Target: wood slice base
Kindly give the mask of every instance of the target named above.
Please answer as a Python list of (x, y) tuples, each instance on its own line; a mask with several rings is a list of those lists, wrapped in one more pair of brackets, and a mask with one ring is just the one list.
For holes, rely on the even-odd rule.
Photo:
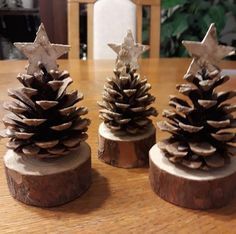
[(26, 204), (41, 207), (52, 207), (61, 205), (75, 199), (84, 193), (89, 187), (91, 183), (91, 150), (87, 143), (83, 142), (79, 148), (79, 149), (61, 158), (56, 159), (40, 160), (33, 158), (28, 158), (19, 156), (13, 150), (8, 150), (4, 157), (4, 162), (6, 175), (9, 189), (12, 196), (16, 199)]
[(156, 131), (154, 126), (152, 125), (145, 133), (133, 136), (127, 135), (123, 135), (119, 134), (116, 135), (107, 128), (103, 122), (99, 127), (99, 144), (98, 155), (99, 159), (106, 163), (116, 167), (127, 168), (134, 168), (141, 167), (148, 164), (148, 153), (150, 149), (156, 142)]
[(203, 209), (218, 208), (227, 204), (235, 196), (236, 184), (236, 157), (232, 159), (231, 164), (227, 165), (225, 168), (209, 171), (192, 170), (184, 167), (175, 165), (166, 158), (163, 152), (159, 149), (157, 145), (154, 145), (150, 151), (150, 159), (149, 157), (150, 167), (149, 176), (152, 189), (163, 199), (176, 205), (193, 209)]

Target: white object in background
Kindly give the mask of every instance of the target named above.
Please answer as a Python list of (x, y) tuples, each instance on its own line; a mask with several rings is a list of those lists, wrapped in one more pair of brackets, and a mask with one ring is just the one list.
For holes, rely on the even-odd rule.
[(23, 4), (23, 7), (26, 8), (33, 8), (33, 0), (22, 0)]
[(118, 44), (122, 42), (124, 37), (126, 34), (128, 29), (130, 29), (136, 39), (136, 5), (129, 0), (98, 0), (94, 5), (94, 39), (93, 44), (94, 48), (93, 51), (93, 55), (94, 59), (116, 59), (116, 54), (106, 45), (109, 43), (116, 43)]

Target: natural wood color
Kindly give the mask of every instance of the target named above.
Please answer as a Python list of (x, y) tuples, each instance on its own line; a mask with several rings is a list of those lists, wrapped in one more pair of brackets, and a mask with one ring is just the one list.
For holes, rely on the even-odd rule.
[(143, 27), (142, 20), (143, 16), (142, 11), (142, 7), (141, 5), (137, 5), (136, 10), (136, 15), (137, 19), (136, 26), (137, 30), (136, 28), (137, 32), (136, 31), (137, 36), (137, 42), (141, 44), (142, 44), (142, 25)]
[(231, 164), (223, 168), (212, 171), (191, 170), (182, 166), (175, 165), (168, 160), (164, 154), (158, 147), (157, 145), (154, 145), (150, 151), (150, 165), (149, 176), (152, 189), (162, 198), (167, 201), (180, 206), (193, 209), (209, 209), (218, 208), (226, 205), (234, 198), (234, 194), (236, 187), (235, 181), (236, 179), (236, 159), (232, 158)]
[(150, 31), (150, 58), (152, 58), (159, 57), (160, 51), (160, 14), (160, 6), (151, 6), (151, 10)]
[[(38, 7), (39, 11), (39, 16), (41, 21), (44, 25), (46, 29), (49, 38), (53, 43), (62, 44), (67, 44), (68, 42), (67, 19), (67, 11), (64, 9), (67, 9), (67, 0), (53, 0), (47, 1), (49, 0), (33, 0), (34, 7)], [(64, 55), (63, 58), (67, 58), (67, 55)], [(60, 31), (58, 28), (59, 24), (60, 26)]]
[(156, 142), (156, 132), (154, 126), (150, 127), (146, 132), (134, 136), (120, 135), (113, 133), (109, 130), (103, 122), (99, 127), (99, 137), (98, 156), (100, 160), (113, 166), (124, 168), (133, 168), (142, 167), (148, 164), (148, 157), (149, 159), (148, 153), (151, 148)]
[(94, 17), (93, 19), (94, 13), (94, 4), (91, 4), (91, 3), (87, 5), (87, 47), (88, 55), (88, 59), (92, 59), (93, 57), (93, 37), (94, 39), (93, 34), (93, 21)]
[(80, 32), (79, 27), (80, 22), (79, 19), (79, 10), (80, 6), (79, 3), (70, 1), (68, 1), (68, 6), (67, 4), (68, 12), (68, 43), (71, 47), (69, 54), (69, 58), (71, 59), (75, 59), (79, 58), (80, 45), (80, 41), (79, 32)]
[[(0, 233), (26, 233), (29, 229), (31, 233), (104, 233), (191, 233), (232, 233), (236, 226), (236, 198), (227, 206), (218, 210), (202, 211), (196, 211), (180, 208), (165, 201), (158, 197), (151, 189), (148, 177), (148, 168), (128, 169), (115, 168), (103, 163), (97, 158), (98, 142), (98, 127), (101, 122), (98, 117), (99, 108), (97, 102), (101, 97), (106, 76), (113, 75), (114, 61), (102, 61), (58, 60), (61, 70), (68, 69), (74, 81), (71, 89), (79, 89), (84, 95), (83, 105), (89, 108), (88, 116), (92, 121), (88, 131), (88, 142), (92, 150), (93, 182), (88, 191), (78, 199), (58, 208), (46, 209), (40, 209), (23, 205), (13, 199), (9, 192), (4, 174), (3, 163), (0, 163), (0, 202), (1, 206), (0, 213)], [(140, 69), (141, 77), (145, 75), (152, 86), (151, 93), (157, 97), (154, 105), (160, 112), (168, 107), (169, 94), (177, 94), (176, 84), (183, 83), (183, 77), (192, 59), (149, 59), (140, 61)], [(16, 77), (19, 72), (23, 72), (27, 61), (0, 61), (0, 100), (1, 104), (0, 119), (5, 113), (2, 106), (3, 101), (8, 100), (7, 89), (14, 87), (21, 87)], [(231, 90), (236, 87), (236, 74), (231, 80), (223, 85), (225, 90)], [(236, 62), (230, 61), (224, 61), (222, 67), (232, 69), (236, 67)], [(0, 140), (0, 154), (4, 155), (6, 151), (6, 140)], [(166, 138), (166, 134), (157, 130), (157, 141)], [(161, 113), (157, 118), (153, 118), (153, 123), (162, 120)]]
[(150, 42), (150, 50), (149, 57), (152, 58), (158, 58), (160, 55), (160, 37), (161, 17), (161, 7), (160, 0), (133, 0), (133, 2), (137, 5), (136, 16), (137, 39), (138, 43), (142, 43), (142, 10), (143, 6), (149, 6), (150, 8), (151, 15), (150, 22), (150, 27), (149, 32), (150, 32), (149, 36)]
[[(68, 42), (71, 46), (71, 49), (69, 53), (69, 59), (79, 58), (80, 45), (80, 41), (79, 37), (80, 33), (79, 24), (79, 4), (83, 3), (87, 4), (87, 8), (88, 12), (87, 17), (87, 41), (88, 59), (93, 59), (93, 14), (94, 4), (97, 0), (67, 0), (68, 4)], [(160, 4), (160, 0), (135, 0), (133, 1), (136, 5), (136, 22), (137, 38), (137, 42), (142, 43), (142, 10), (143, 6), (149, 6), (151, 10), (150, 29), (150, 58), (158, 58), (160, 53), (160, 15), (161, 9)]]
[(162, 0), (132, 0), (135, 4), (144, 5), (156, 5), (160, 6), (160, 1)]
[(23, 157), (15, 153), (9, 149), (4, 157), (4, 165), (9, 189), (12, 196), (23, 203), (34, 206), (45, 207), (51, 207), (61, 205), (71, 201), (82, 195), (89, 187), (91, 183), (91, 151), (89, 147), (86, 143), (82, 143), (79, 149), (62, 158), (40, 161), (37, 159), (29, 157)]

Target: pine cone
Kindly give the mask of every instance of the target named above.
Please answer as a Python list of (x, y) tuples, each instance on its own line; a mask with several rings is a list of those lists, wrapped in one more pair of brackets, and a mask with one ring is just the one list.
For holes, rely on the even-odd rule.
[(224, 102), (236, 96), (236, 91), (220, 92), (216, 92), (215, 88), (230, 80), (228, 76), (221, 76), (220, 71), (216, 70), (210, 73), (203, 69), (202, 73), (197, 74), (196, 76), (188, 74), (183, 78), (190, 84), (182, 84), (177, 86), (178, 91), (189, 98), (191, 103), (175, 96), (171, 96), (169, 104), (170, 106), (175, 108), (175, 110), (165, 110), (162, 115), (168, 120), (159, 123), (159, 128), (164, 131), (171, 133), (171, 137), (159, 143), (159, 147), (163, 150), (168, 158), (171, 162), (181, 164), (189, 168), (198, 169), (198, 168), (202, 169), (219, 168), (224, 166), (236, 152), (236, 148), (234, 144), (236, 140), (235, 134), (232, 129), (236, 127), (236, 119), (232, 114), (236, 109), (236, 105), (231, 105)]
[(76, 108), (75, 104), (83, 99), (83, 95), (75, 91), (70, 93), (66, 93), (66, 89), (73, 82), (67, 71), (60, 72), (56, 71), (47, 72), (45, 68), (40, 63), (42, 73), (33, 75), (19, 74), (17, 78), (23, 85), (23, 88), (9, 90), (8, 93), (15, 101), (4, 104), (5, 109), (12, 112), (4, 117), (3, 121), (6, 127), (5, 136), (11, 138), (6, 147), (14, 150), (19, 154), (27, 156), (34, 156), (40, 158), (52, 158), (68, 154), (71, 151), (79, 147), (80, 143), (88, 138), (86, 132), (90, 121), (85, 118), (81, 118), (81, 116), (87, 114), (88, 110), (84, 107)]
[(104, 88), (103, 101), (97, 104), (102, 108), (100, 111), (100, 117), (108, 127), (113, 131), (122, 131), (126, 132), (130, 134), (135, 134), (144, 131), (152, 122), (148, 117), (152, 115), (157, 117), (157, 112), (155, 108), (148, 106), (155, 101), (155, 97), (154, 97), (147, 92), (151, 89), (151, 86), (146, 79), (140, 79), (140, 75), (136, 73), (136, 69), (130, 69), (130, 65), (125, 65), (125, 73), (115, 69), (114, 71), (115, 77), (107, 79), (107, 83)]

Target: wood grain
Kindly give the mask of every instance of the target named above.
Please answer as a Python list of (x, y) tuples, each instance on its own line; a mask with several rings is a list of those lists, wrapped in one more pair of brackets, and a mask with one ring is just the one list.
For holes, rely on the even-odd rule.
[(158, 58), (160, 55), (160, 35), (161, 19), (160, 15), (161, 13), (160, 6), (156, 5), (152, 6), (151, 7), (151, 11), (150, 28), (150, 58)]
[[(70, 59), (74, 59), (79, 58), (80, 45), (79, 28), (79, 22), (80, 24), (79, 18), (80, 20), (79, 14), (79, 10), (80, 6), (79, 3), (75, 2), (68, 1), (67, 7), (68, 15), (68, 42), (72, 49), (71, 49), (69, 53), (69, 57)], [(77, 27), (75, 26), (76, 24), (77, 26)]]
[(136, 28), (137, 42), (141, 44), (142, 44), (142, 35), (143, 21), (142, 23), (143, 19), (143, 6), (141, 5), (137, 5), (136, 8)]
[[(0, 165), (0, 202), (1, 206), (0, 213), (0, 233), (6, 233), (119, 233), (218, 233), (231, 233), (236, 231), (236, 198), (228, 206), (216, 210), (204, 211), (194, 211), (178, 207), (164, 201), (153, 192), (150, 187), (147, 168), (133, 169), (121, 169), (112, 167), (103, 163), (97, 159), (98, 139), (98, 127), (101, 122), (98, 118), (98, 107), (96, 103), (101, 98), (105, 77), (110, 76), (114, 67), (114, 61), (93, 61), (64, 60), (59, 61), (61, 69), (68, 69), (74, 81), (71, 88), (78, 89), (84, 93), (85, 98), (82, 104), (89, 107), (88, 117), (93, 121), (88, 131), (89, 137), (88, 142), (92, 149), (93, 182), (89, 190), (80, 198), (59, 208), (43, 209), (26, 206), (14, 200), (9, 193), (7, 186), (2, 163)], [(190, 63), (191, 59), (149, 59), (141, 61), (140, 72), (147, 77), (152, 86), (151, 93), (155, 95), (157, 99), (155, 105), (159, 112), (168, 107), (168, 94), (177, 94), (176, 84), (183, 82), (182, 78)], [(16, 79), (17, 72), (24, 72), (25, 61), (0, 61), (0, 105), (5, 100), (9, 99), (7, 95), (7, 88), (21, 86)], [(236, 88), (236, 75), (223, 86), (227, 90)], [(223, 67), (232, 69), (236, 67), (236, 62), (223, 62)], [(2, 157), (6, 151), (5, 146), (6, 140), (1, 140), (0, 145), (0, 150)], [(158, 141), (166, 136), (158, 130), (157, 135)], [(154, 123), (162, 119), (161, 114), (157, 118), (153, 118)], [(1, 106), (0, 118), (4, 113)]]
[(147, 129), (142, 133), (131, 136), (125, 135), (118, 136), (120, 135), (113, 133), (103, 122), (99, 127), (98, 155), (99, 159), (106, 163), (116, 167), (125, 168), (135, 168), (147, 166), (149, 159), (149, 151), (156, 141), (156, 130), (153, 125)]
[(150, 157), (149, 164), (150, 162), (149, 176), (152, 189), (163, 199), (179, 206), (194, 209), (203, 210), (222, 207), (228, 204), (234, 197), (236, 190), (236, 186), (235, 182), (236, 178), (236, 158), (233, 158), (230, 165), (215, 171), (204, 171), (187, 169), (177, 165), (173, 165), (166, 157), (156, 144), (152, 148), (149, 153)]
[(88, 189), (91, 184), (91, 156), (90, 158), (91, 151), (89, 145), (83, 142), (78, 150), (73, 152), (66, 156), (53, 161), (40, 161), (31, 157), (22, 157), (11, 150), (8, 150), (4, 158), (5, 169), (9, 190), (14, 198), (26, 204), (34, 206), (45, 207), (55, 207), (69, 202), (79, 197)]

